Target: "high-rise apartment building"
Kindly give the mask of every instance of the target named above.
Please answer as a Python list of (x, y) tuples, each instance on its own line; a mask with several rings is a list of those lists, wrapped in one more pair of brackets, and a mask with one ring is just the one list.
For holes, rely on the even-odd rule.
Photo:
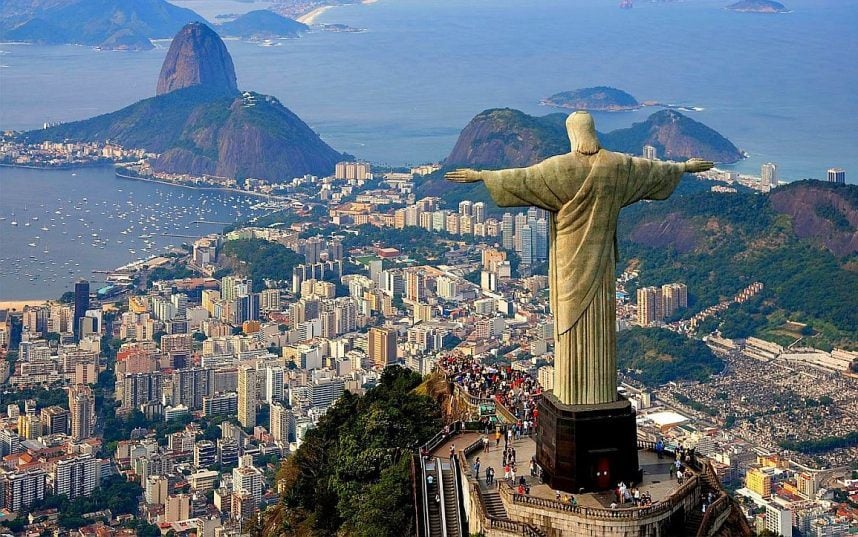
[(670, 283), (662, 286), (661, 290), (662, 296), (662, 303), (661, 318), (671, 317), (678, 309), (687, 308), (688, 304), (687, 285), (679, 283)]
[(122, 381), (123, 385), (122, 396), (122, 409), (127, 412), (138, 408), (143, 404), (154, 401), (160, 401), (162, 397), (163, 385), (163, 378), (160, 371), (145, 373), (126, 374)]
[(78, 384), (69, 388), (68, 395), (70, 419), (70, 435), (74, 441), (79, 441), (91, 437), (94, 431), (95, 409), (95, 399), (92, 390), (88, 385)]
[(261, 471), (252, 465), (240, 465), (240, 467), (233, 469), (233, 492), (245, 492), (252, 495), (257, 504), (261, 500), (264, 483), (264, 477)]
[(845, 179), (846, 173), (844, 169), (840, 168), (831, 168), (827, 170), (827, 178), (829, 183), (845, 184), (846, 180)]
[(47, 473), (42, 469), (36, 467), (23, 471), (6, 472), (0, 475), (0, 488), (2, 492), (3, 508), (13, 512), (17, 512), (37, 501), (45, 498), (46, 481)]
[(91, 454), (83, 454), (57, 462), (54, 477), (54, 493), (58, 495), (65, 494), (70, 500), (80, 496), (89, 496), (99, 483), (101, 460), (93, 458)]
[(465, 216), (472, 216), (473, 203), (468, 200), (464, 200), (459, 203), (458, 209), (459, 207), (459, 214)]
[(472, 215), (475, 223), (484, 223), (486, 218), (485, 211), (485, 203), (481, 202), (475, 202), (472, 208)]
[(292, 421), (292, 415), (291, 410), (287, 408), (283, 405), (275, 402), (270, 405), (270, 422), (269, 427), (271, 434), (274, 438), (275, 442), (282, 446), (288, 446), (291, 438), (295, 436), (290, 432), (290, 424)]
[(548, 222), (546, 218), (540, 218), (535, 222), (534, 233), (534, 258), (538, 261), (543, 261), (547, 259), (548, 255), (548, 245), (549, 239)]
[(637, 289), (637, 321), (640, 326), (647, 326), (654, 322), (662, 319), (662, 296), (661, 289), (654, 287), (645, 287)]
[(174, 406), (179, 405), (183, 405), (187, 407), (191, 410), (197, 410), (202, 408), (202, 402), (204, 397), (209, 396), (213, 394), (214, 378), (214, 368), (207, 367), (205, 368), (188, 368), (175, 370), (172, 375), (172, 396), (171, 401)]
[(89, 303), (90, 289), (89, 282), (85, 280), (82, 280), (75, 283), (74, 294), (75, 305), (73, 317), (73, 324), (72, 329), (77, 342), (80, 338), (80, 327), (81, 321), (89, 307)]
[(336, 164), (335, 171), (335, 179), (346, 180), (366, 180), (371, 173), (371, 164), (360, 162), (341, 162)]
[(395, 362), (397, 358), (397, 343), (396, 330), (392, 328), (383, 328), (375, 327), (370, 329), (368, 337), (368, 353), (370, 358), (376, 367), (384, 367)]
[(43, 426), (43, 433), (48, 435), (61, 434), (67, 435), (69, 433), (70, 421), (70, 415), (69, 411), (59, 406), (51, 406), (42, 409), (40, 415)]
[(657, 148), (651, 145), (644, 145), (642, 149), (642, 154), (643, 158), (651, 160), (657, 160)]
[(208, 416), (214, 416), (218, 415), (227, 416), (232, 416), (237, 414), (238, 408), (238, 397), (236, 392), (228, 392), (226, 393), (220, 393), (203, 399), (203, 415)]
[(283, 367), (270, 366), (265, 369), (265, 399), (267, 403), (271, 404), (284, 399), (285, 371)]
[(344, 393), (344, 381), (340, 378), (320, 378), (313, 381), (310, 387), (310, 406), (316, 408), (328, 408)]
[(756, 493), (760, 496), (764, 498), (770, 497), (772, 492), (773, 472), (772, 468), (752, 468), (746, 472), (745, 484), (748, 489)]
[(255, 368), (247, 366), (239, 368), (238, 377), (238, 418), (243, 428), (253, 428), (256, 424), (257, 392), (257, 372)]
[(510, 213), (504, 213), (502, 218), (501, 229), (502, 245), (504, 249), (511, 250), (514, 248), (514, 238), (515, 234), (514, 221), (514, 216)]
[(764, 163), (761, 167), (761, 187), (765, 192), (778, 185), (777, 172), (777, 165), (770, 162), (768, 163)]
[(406, 298), (412, 301), (423, 302), (426, 298), (426, 277), (421, 271), (413, 270), (406, 273), (405, 284), (405, 294)]
[(518, 231), (518, 233), (520, 248), (519, 254), (523, 265), (533, 265), (535, 257), (534, 252), (534, 231), (529, 224), (524, 224)]

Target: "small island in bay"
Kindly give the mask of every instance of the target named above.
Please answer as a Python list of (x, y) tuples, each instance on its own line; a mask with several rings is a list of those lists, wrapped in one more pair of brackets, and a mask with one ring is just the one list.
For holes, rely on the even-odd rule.
[(771, 0), (741, 0), (728, 6), (727, 9), (738, 12), (747, 13), (762, 13), (766, 14), (785, 13), (789, 12), (789, 9), (781, 3)]
[(557, 93), (542, 100), (540, 104), (561, 108), (579, 110), (602, 111), (625, 111), (639, 109), (642, 105), (633, 96), (623, 90), (606, 86), (598, 86)]
[(248, 12), (216, 27), (217, 32), (225, 37), (238, 37), (244, 39), (254, 40), (284, 38), (294, 38), (309, 30), (308, 26), (293, 19), (281, 15), (269, 10), (262, 9)]

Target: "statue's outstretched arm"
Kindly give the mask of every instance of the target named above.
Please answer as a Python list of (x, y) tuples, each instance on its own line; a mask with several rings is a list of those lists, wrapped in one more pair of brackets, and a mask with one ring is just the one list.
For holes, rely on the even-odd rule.
[(556, 163), (552, 164), (552, 158), (527, 168), (512, 168), (500, 170), (492, 170), (478, 171), (470, 169), (459, 169), (445, 174), (445, 178), (452, 181), (462, 183), (469, 183), (483, 181), (496, 204), (501, 207), (514, 207), (535, 206), (551, 211), (557, 211), (564, 202), (554, 194), (545, 173), (546, 169), (551, 169)]

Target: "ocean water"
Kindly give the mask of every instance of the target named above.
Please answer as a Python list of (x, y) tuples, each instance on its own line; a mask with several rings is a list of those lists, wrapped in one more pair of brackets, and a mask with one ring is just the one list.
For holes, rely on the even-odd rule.
[[(858, 181), (858, 3), (851, 0), (787, 0), (792, 13), (781, 15), (738, 14), (722, 9), (729, 1), (637, 2), (633, 10), (619, 10), (615, 0), (382, 0), (373, 4), (336, 7), (316, 20), (367, 29), (360, 33), (314, 32), (270, 46), (227, 40), (241, 88), (274, 95), (299, 115), (333, 147), (371, 161), (399, 165), (437, 161), (447, 156), (463, 126), (476, 114), (487, 108), (513, 107), (535, 115), (556, 111), (537, 105), (540, 99), (555, 92), (595, 85), (611, 85), (628, 91), (639, 99), (703, 108), (687, 114), (719, 131), (750, 155), (734, 168), (758, 175), (761, 162), (776, 161), (782, 179), (821, 178), (829, 166), (844, 167), (850, 184)], [(142, 255), (129, 253), (127, 245), (101, 248), (42, 237), (33, 243), (40, 226), (12, 229), (8, 219), (13, 212), (52, 209), (56, 202), (72, 208), (97, 199), (105, 212), (91, 210), (87, 227), (68, 216), (69, 234), (97, 233), (111, 241), (123, 240), (127, 226), (106, 209), (130, 202), (140, 210), (134, 218), (164, 218), (163, 227), (199, 235), (218, 228), (194, 228), (192, 213), (204, 206), (229, 222), (243, 205), (175, 187), (116, 180), (109, 170), (45, 171), (0, 169), (0, 233), (0, 299), (57, 297), (78, 276), (120, 265)], [(160, 41), (155, 50), (135, 53), (102, 51), (75, 46), (0, 45), (0, 129), (36, 129), (46, 121), (70, 121), (108, 112), (152, 95), (169, 41)], [(178, 4), (200, 10), (205, 17), (265, 6), (234, 0), (181, 0)], [(655, 111), (648, 108), (633, 112), (595, 114), (598, 128), (604, 131), (628, 126)], [(29, 280), (42, 261), (66, 266), (63, 281)], [(181, 240), (158, 237), (153, 246), (161, 248)], [(157, 200), (169, 210), (151, 209)], [(17, 261), (22, 271), (5, 269)]]
[(72, 289), (77, 278), (92, 280), (94, 288), (103, 282), (104, 275), (93, 271), (111, 270), (126, 263), (160, 253), (206, 234), (222, 230), (224, 224), (259, 214), (250, 207), (260, 199), (218, 191), (207, 191), (161, 185), (154, 183), (116, 178), (111, 166), (76, 170), (38, 170), (2, 167), (0, 174), (0, 300), (43, 298), (57, 298), (64, 292)]
[[(611, 85), (628, 91), (639, 99), (703, 107), (691, 116), (718, 130), (751, 155), (736, 168), (758, 173), (761, 162), (776, 161), (784, 178), (822, 177), (829, 166), (846, 167), (849, 182), (858, 182), (858, 60), (858, 4), (852, 0), (789, 0), (792, 13), (781, 15), (738, 14), (722, 9), (728, 1), (638, 2), (633, 10), (620, 10), (615, 0), (383, 0), (372, 4), (337, 7), (322, 15), (317, 22), (342, 23), (368, 30), (361, 33), (316, 32), (269, 47), (229, 40), (241, 87), (274, 95), (316, 129), (333, 147), (373, 161), (394, 164), (420, 163), (445, 158), (467, 120), (488, 107), (514, 107), (536, 115), (554, 111), (536, 104), (541, 98), (559, 91), (594, 85)], [(0, 129), (34, 128), (46, 121), (68, 121), (110, 111), (152, 94), (168, 42), (161, 42), (156, 50), (141, 53), (103, 52), (83, 47), (0, 45)], [(655, 111), (650, 107), (636, 112), (597, 115), (597, 126), (602, 131), (627, 126)], [(195, 9), (205, 5), (204, 16), (247, 10), (254, 5), (230, 0), (209, 3), (187, 0), (178, 3)]]

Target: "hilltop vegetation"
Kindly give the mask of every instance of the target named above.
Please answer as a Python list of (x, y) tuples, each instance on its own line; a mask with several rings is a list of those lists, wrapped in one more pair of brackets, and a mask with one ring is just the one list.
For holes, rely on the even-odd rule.
[(221, 255), (226, 257), (228, 261), (222, 262), (233, 271), (253, 279), (254, 284), (254, 291), (258, 292), (264, 285), (263, 280), (291, 281), (293, 267), (304, 262), (304, 257), (281, 244), (260, 239), (241, 239), (226, 242), (223, 247)]
[[(771, 334), (789, 320), (813, 325), (813, 338), (806, 342), (825, 348), (833, 346), (854, 346), (858, 338), (858, 309), (854, 298), (858, 295), (858, 273), (855, 260), (858, 249), (858, 205), (855, 198), (858, 187), (850, 185), (835, 186), (813, 181), (784, 186), (771, 195), (730, 195), (703, 193), (674, 197), (666, 202), (640, 203), (626, 209), (621, 215), (618, 233), (620, 256), (617, 270), (621, 270), (633, 259), (640, 263), (640, 286), (659, 285), (673, 281), (687, 283), (689, 292), (688, 316), (733, 295), (754, 281), (762, 282), (766, 289), (757, 300), (728, 312), (725, 318), (737, 329), (730, 332), (738, 336)], [(830, 203), (839, 216), (833, 222), (814, 213), (812, 224), (775, 210), (777, 198), (793, 200), (784, 207), (814, 207), (816, 202)], [(853, 238), (851, 243), (841, 240), (834, 241), (835, 248), (827, 246), (837, 234), (845, 234)], [(851, 230), (836, 231), (844, 219), (850, 223)]]
[(617, 334), (617, 351), (618, 367), (622, 370), (633, 370), (632, 375), (651, 387), (673, 381), (703, 381), (723, 369), (723, 361), (715, 356), (703, 341), (689, 338), (666, 329), (637, 327), (622, 331)]
[(599, 86), (561, 92), (554, 94), (543, 100), (540, 104), (575, 110), (608, 111), (634, 110), (640, 107), (640, 103), (631, 94), (616, 88), (604, 86)]
[(281, 465), (276, 479), (284, 491), (278, 504), (266, 511), (262, 525), (251, 529), (251, 536), (309, 535), (320, 536), (352, 535), (393, 536), (414, 534), (415, 527), (410, 470), (411, 453), (441, 429), (440, 409), (431, 398), (413, 392), (421, 382), (420, 375), (404, 368), (390, 367), (383, 371), (380, 384), (362, 396), (345, 393), (320, 421), (317, 427), (308, 432), (299, 450)]
[(110, 49), (126, 49), (145, 50), (153, 48), (150, 38), (169, 38), (185, 24), (202, 18), (192, 10), (176, 6), (164, 0), (4, 0), (0, 9), (0, 38), (11, 41), (20, 41), (47, 44), (69, 43), (87, 45)]

